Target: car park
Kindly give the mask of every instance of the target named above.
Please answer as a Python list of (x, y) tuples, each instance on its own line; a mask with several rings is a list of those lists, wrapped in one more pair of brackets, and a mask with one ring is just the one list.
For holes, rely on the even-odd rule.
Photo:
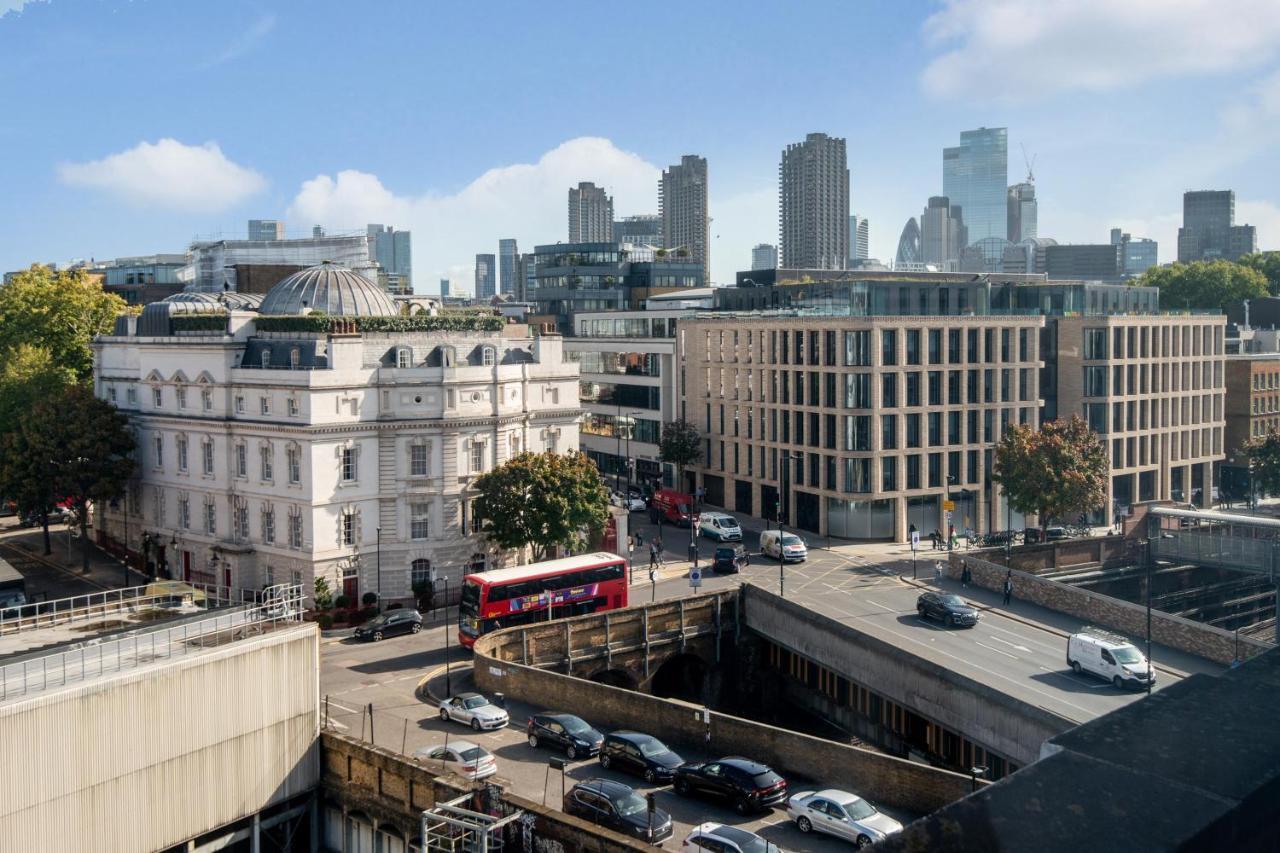
[(421, 748), (415, 752), (414, 757), (419, 763), (432, 767), (436, 767), (475, 780), (486, 778), (497, 773), (497, 765), (495, 757), (484, 747), (467, 740), (451, 740), (444, 744), (434, 745)]
[(1149, 679), (1151, 684), (1156, 683), (1156, 672), (1147, 659), (1127, 638), (1115, 633), (1094, 627), (1089, 627), (1068, 637), (1067, 654), (1067, 663), (1076, 674), (1088, 673), (1110, 682), (1118, 689), (1134, 687), (1145, 688)]
[(734, 541), (741, 541), (743, 536), (741, 528), (736, 518), (726, 513), (716, 512), (704, 512), (699, 515), (699, 534), (719, 542)]
[(510, 722), (507, 711), (493, 703), (480, 693), (464, 693), (443, 701), (439, 705), (439, 715), (442, 720), (447, 721), (451, 720), (469, 725), (475, 730), (489, 730), (503, 728)]
[(744, 546), (740, 545), (720, 545), (715, 550), (712, 566), (712, 571), (719, 573), (738, 573), (750, 563), (750, 558)]
[(767, 810), (773, 806), (786, 800), (787, 787), (785, 780), (766, 765), (739, 757), (728, 757), (714, 761), (685, 763), (676, 769), (673, 781), (674, 792), (682, 796), (709, 796), (727, 801), (741, 815)]
[(853, 843), (859, 848), (866, 847), (902, 830), (901, 823), (876, 809), (858, 795), (835, 789), (820, 791), (803, 791), (792, 796), (788, 802), (787, 812), (801, 832), (808, 833), (814, 831), (823, 832)]
[(807, 560), (807, 547), (804, 541), (798, 536), (792, 533), (782, 532), (775, 530), (767, 530), (761, 533), (759, 542), (761, 555), (777, 559), (781, 556), (784, 561), (801, 562)]
[(603, 742), (603, 735), (580, 718), (568, 713), (540, 713), (529, 717), (527, 727), (527, 743), (534, 748), (544, 745), (563, 750), (570, 760), (592, 756), (598, 754)]
[(641, 777), (650, 784), (667, 783), (672, 780), (676, 768), (683, 763), (683, 759), (658, 739), (639, 732), (621, 730), (605, 735), (599, 754), (599, 761), (602, 768), (620, 771)]
[(929, 591), (921, 594), (917, 600), (917, 612), (920, 617), (926, 619), (936, 619), (942, 622), (948, 627), (975, 627), (980, 618), (978, 610), (970, 605), (957, 595)]
[(683, 841), (681, 847), (682, 853), (783, 853), (777, 846), (758, 835), (747, 830), (712, 822), (705, 822), (694, 827)]
[(407, 608), (398, 608), (378, 615), (354, 629), (352, 636), (357, 639), (368, 639), (376, 642), (394, 634), (417, 633), (421, 630), (422, 618), (417, 609)]
[(566, 813), (653, 844), (660, 844), (672, 836), (673, 828), (670, 814), (655, 807), (651, 811), (648, 800), (623, 783), (604, 779), (589, 779), (574, 786), (564, 797), (563, 809)]

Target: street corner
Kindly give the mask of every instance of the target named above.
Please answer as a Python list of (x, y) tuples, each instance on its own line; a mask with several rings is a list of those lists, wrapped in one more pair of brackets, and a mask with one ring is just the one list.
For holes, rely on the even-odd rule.
[(472, 690), (474, 682), (471, 664), (461, 662), (437, 667), (422, 677), (417, 684), (414, 691), (415, 697), (425, 704), (436, 705), (460, 691)]

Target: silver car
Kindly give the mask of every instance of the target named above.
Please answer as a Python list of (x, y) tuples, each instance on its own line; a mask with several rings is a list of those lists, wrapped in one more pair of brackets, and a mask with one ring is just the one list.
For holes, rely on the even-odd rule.
[(441, 702), (439, 706), (439, 717), (445, 721), (452, 720), (469, 725), (476, 731), (502, 728), (508, 725), (509, 719), (507, 712), (492, 703), (483, 695), (476, 693), (464, 693)]
[(445, 744), (424, 747), (417, 750), (413, 756), (419, 763), (432, 768), (438, 768), (471, 779), (482, 779), (497, 773), (496, 758), (482, 746), (466, 740), (452, 740)]
[(902, 830), (902, 825), (892, 818), (879, 812), (863, 799), (854, 794), (834, 789), (819, 791), (804, 791), (793, 795), (788, 802), (787, 812), (802, 832), (824, 832), (854, 843), (859, 848), (866, 847)]

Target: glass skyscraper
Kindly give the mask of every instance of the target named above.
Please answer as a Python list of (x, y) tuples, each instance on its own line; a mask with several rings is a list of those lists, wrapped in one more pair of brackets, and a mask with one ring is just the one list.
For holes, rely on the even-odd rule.
[(950, 199), (950, 203), (962, 210), (969, 244), (989, 237), (1006, 238), (1008, 231), (1007, 196), (1008, 192), (1007, 141), (1007, 128), (981, 128), (960, 133), (960, 146), (945, 148), (943, 152), (943, 195)]

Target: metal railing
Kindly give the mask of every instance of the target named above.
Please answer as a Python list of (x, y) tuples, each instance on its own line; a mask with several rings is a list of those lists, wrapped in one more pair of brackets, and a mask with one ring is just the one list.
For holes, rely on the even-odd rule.
[(151, 662), (188, 654), (263, 633), (282, 623), (301, 622), (303, 613), (302, 586), (280, 584), (255, 593), (255, 603), (230, 608), (227, 612), (175, 625), (143, 628), (125, 635), (103, 640), (90, 639), (55, 652), (31, 655), (8, 664), (0, 664), (0, 702), (7, 700), (141, 666)]
[(187, 604), (208, 609), (255, 603), (263, 593), (252, 590), (241, 590), (219, 585), (174, 581), (159, 581), (145, 586), (129, 587), (0, 609), (0, 636), (56, 626), (130, 611)]

